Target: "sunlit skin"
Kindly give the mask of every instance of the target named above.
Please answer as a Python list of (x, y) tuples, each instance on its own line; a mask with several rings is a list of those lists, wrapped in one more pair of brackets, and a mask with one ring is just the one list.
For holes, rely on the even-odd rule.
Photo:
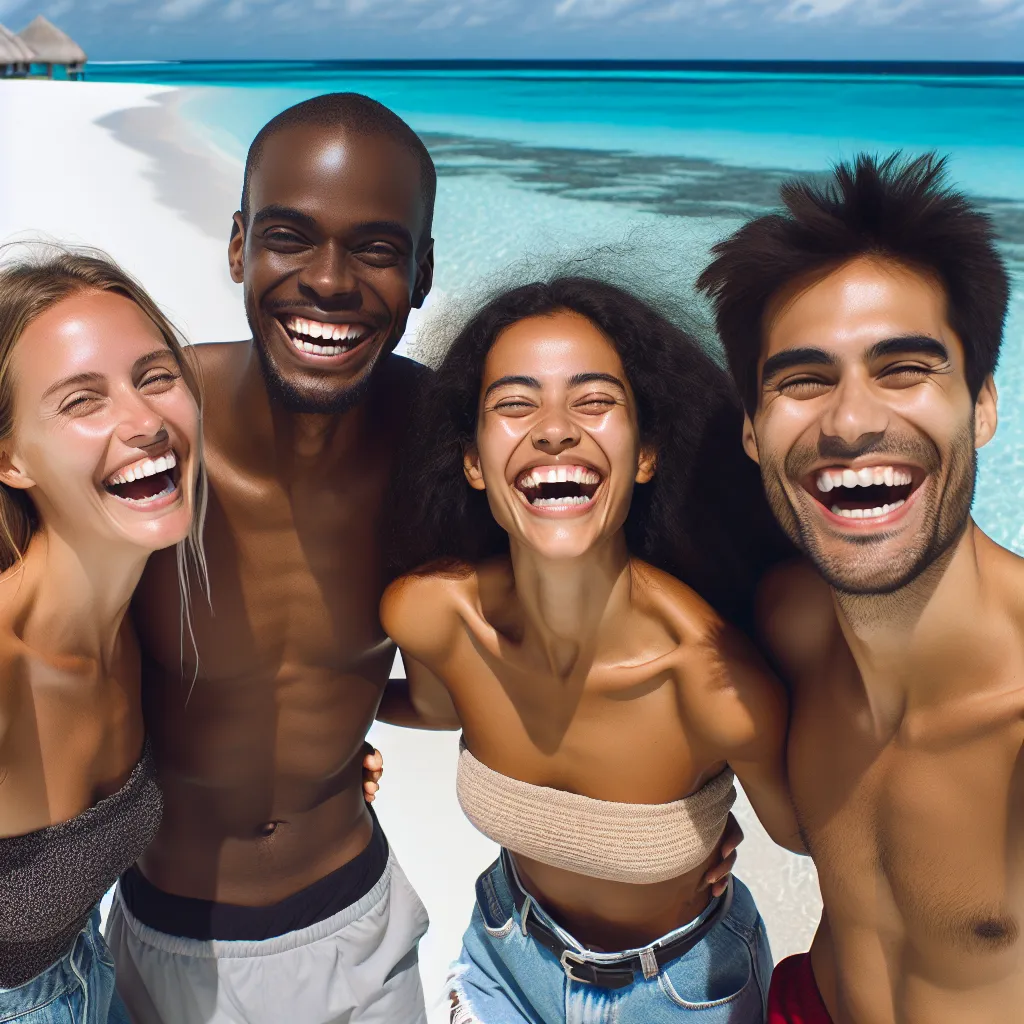
[[(23, 834), (74, 817), (123, 785), (140, 755), (143, 737), (137, 644), (124, 612), (150, 553), (180, 542), (189, 531), (198, 461), (199, 417), (196, 401), (182, 380), (178, 363), (157, 328), (133, 302), (115, 293), (89, 291), (66, 298), (33, 320), (21, 335), (13, 355), (14, 431), (0, 446), (0, 480), (9, 487), (27, 490), (43, 522), (23, 558), (0, 578), (0, 836)], [(173, 452), (177, 465), (148, 490), (170, 489), (168, 494), (146, 501), (127, 500), (104, 485), (116, 472), (145, 458), (156, 460)]]
[[(1024, 572), (1022, 561), (984, 536), (969, 517), (973, 450), (990, 440), (996, 427), (996, 395), (990, 380), (973, 401), (966, 382), (964, 347), (949, 323), (944, 290), (934, 278), (888, 261), (861, 259), (791, 287), (771, 304), (764, 323), (761, 401), (744, 434), (748, 452), (759, 460), (775, 511), (833, 587), (808, 567), (785, 570), (767, 583), (763, 599), (765, 634), (793, 689), (788, 764), (794, 803), (819, 875), (825, 912), (811, 951), (816, 980), (835, 1024), (955, 1024), (1017, 1020), (1024, 1001), (1024, 967), (1019, 936), (1024, 910)], [(835, 515), (825, 505), (855, 502), (857, 489), (815, 493), (817, 471), (867, 466), (907, 466), (910, 497), (892, 513), (860, 521)]]
[[(159, 556), (144, 576), (133, 611), (146, 657), (147, 711), (165, 794), (165, 823), (139, 865), (151, 883), (172, 894), (250, 906), (274, 905), (358, 856), (370, 839), (372, 825), (364, 803), (363, 747), (395, 654), (376, 612), (384, 584), (382, 530), (384, 498), (423, 368), (390, 352), (431, 285), (432, 256), (418, 162), (384, 136), (347, 135), (338, 128), (289, 128), (270, 137), (251, 180), (248, 222), (239, 212), (228, 251), (230, 272), (242, 285), (254, 341), (196, 347), (209, 395), (203, 430), (212, 492), (205, 535), (214, 613), (200, 603), (193, 608), (200, 669), (186, 705), (178, 639), (165, 610), (178, 607), (173, 560)], [(336, 358), (303, 353), (285, 327), (295, 317), (357, 332), (359, 342)], [(379, 758), (370, 762), (369, 793), (375, 790)]]
[[(622, 531), (634, 489), (664, 470), (640, 443), (635, 399), (615, 348), (591, 322), (573, 313), (520, 320), (500, 334), (485, 361), (476, 444), (465, 455), (467, 484), (485, 490), (494, 516), (509, 533), (512, 557), (475, 565), (467, 577), (408, 576), (389, 587), (381, 607), (384, 625), (403, 651), (412, 711), (422, 724), (461, 726), (469, 749), (489, 767), (512, 778), (610, 801), (656, 804), (679, 800), (731, 764), (766, 824), (783, 841), (794, 842), (795, 824), (781, 776), (786, 705), (781, 690), (744, 646), (695, 593), (666, 574), (628, 555)], [(668, 882), (646, 885), (601, 881), (516, 856), (524, 883), (561, 924), (592, 947), (615, 951), (645, 944), (696, 916), (709, 900), (708, 869), (719, 860), (717, 851), (702, 866)], [(582, 490), (587, 502), (567, 510), (531, 504), (523, 475), (562, 468), (585, 468), (600, 479)], [(643, 786), (636, 785), (636, 750), (644, 749)]]

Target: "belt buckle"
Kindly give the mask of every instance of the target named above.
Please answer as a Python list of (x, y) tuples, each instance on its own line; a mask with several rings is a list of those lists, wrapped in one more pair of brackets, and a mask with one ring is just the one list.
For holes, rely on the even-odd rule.
[[(573, 973), (573, 968), (585, 966), (586, 962), (573, 954), (571, 950), (565, 949), (559, 957), (559, 961), (570, 981), (587, 984), (594, 984), (591, 980), (586, 978), (578, 977)], [(575, 962), (566, 962), (570, 959)]]

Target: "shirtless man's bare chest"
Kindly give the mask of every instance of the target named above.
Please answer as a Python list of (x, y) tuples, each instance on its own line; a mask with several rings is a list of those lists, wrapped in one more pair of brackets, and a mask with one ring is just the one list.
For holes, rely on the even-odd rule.
[[(809, 631), (821, 638), (792, 663), (793, 696), (788, 759), (790, 783), (805, 840), (816, 864), (826, 911), (811, 951), (816, 981), (836, 1023), (1020, 1020), (1008, 1008), (1024, 1006), (1024, 949), (1019, 941), (1024, 905), (1024, 621), (1012, 609), (991, 619), (992, 631), (968, 651), (935, 651), (933, 674), (925, 666), (911, 695), (888, 706), (872, 700), (835, 619)], [(934, 686), (921, 685), (924, 674), (931, 676)]]
[[(277, 458), (269, 409), (239, 415), (234, 403), (212, 401), (205, 422), (210, 498), (204, 539), (210, 580), (210, 605), (196, 591), (192, 601), (194, 652), (186, 628), (183, 642), (176, 617), (151, 613), (178, 588), (173, 554), (153, 563), (135, 602), (144, 650), (147, 717), (156, 742), (166, 801), (164, 827), (142, 862), (143, 871), (158, 887), (173, 893), (240, 904), (272, 903), (325, 875), (358, 852), (368, 840), (371, 824), (363, 805), (361, 764), (364, 737), (373, 719), (395, 653), (377, 621), (376, 608), (385, 582), (382, 557), (384, 504), (396, 442), (405, 426), (393, 413), (406, 407), (421, 370), (394, 356), (394, 368), (380, 371), (379, 395), (358, 413), (376, 425), (359, 444), (341, 443), (306, 463)], [(200, 349), (208, 394), (232, 394), (254, 358), (247, 343)]]

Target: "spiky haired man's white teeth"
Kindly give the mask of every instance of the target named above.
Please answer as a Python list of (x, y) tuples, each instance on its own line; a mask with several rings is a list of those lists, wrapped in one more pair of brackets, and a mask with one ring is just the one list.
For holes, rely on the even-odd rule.
[(890, 486), (905, 486), (913, 482), (910, 472), (895, 469), (891, 466), (877, 466), (875, 467), (865, 467), (858, 470), (845, 469), (837, 470), (824, 469), (818, 473), (816, 484), (818, 490), (826, 493), (838, 487), (853, 488), (885, 485)]
[(867, 519), (880, 517), (901, 507), (906, 502), (902, 499), (896, 502), (871, 509), (844, 509), (838, 506), (833, 506), (831, 510), (834, 514), (845, 518), (858, 519)]

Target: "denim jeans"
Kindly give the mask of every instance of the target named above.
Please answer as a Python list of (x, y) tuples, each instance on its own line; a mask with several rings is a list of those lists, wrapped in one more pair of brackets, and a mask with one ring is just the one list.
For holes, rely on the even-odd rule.
[(114, 988), (114, 964), (100, 932), (100, 914), (97, 906), (76, 939), (74, 946), (66, 956), (29, 981), (15, 988), (0, 988), (0, 1024), (15, 1022), (19, 1024), (130, 1024), (128, 1015)]
[[(765, 927), (748, 889), (734, 878), (731, 907), (697, 944), (648, 978), (636, 971), (633, 984), (614, 990), (570, 979), (555, 955), (524, 932), (500, 858), (477, 882), (477, 901), (459, 959), (453, 964), (447, 987), (451, 1005), (451, 1024), (657, 1024), (674, 1020), (703, 1024), (763, 1024), (772, 963)], [(528, 914), (540, 915), (565, 944), (593, 962), (607, 963), (641, 951), (632, 949), (619, 954), (589, 954), (534, 902)], [(664, 944), (700, 926), (718, 908), (720, 896), (695, 920), (658, 940)]]

